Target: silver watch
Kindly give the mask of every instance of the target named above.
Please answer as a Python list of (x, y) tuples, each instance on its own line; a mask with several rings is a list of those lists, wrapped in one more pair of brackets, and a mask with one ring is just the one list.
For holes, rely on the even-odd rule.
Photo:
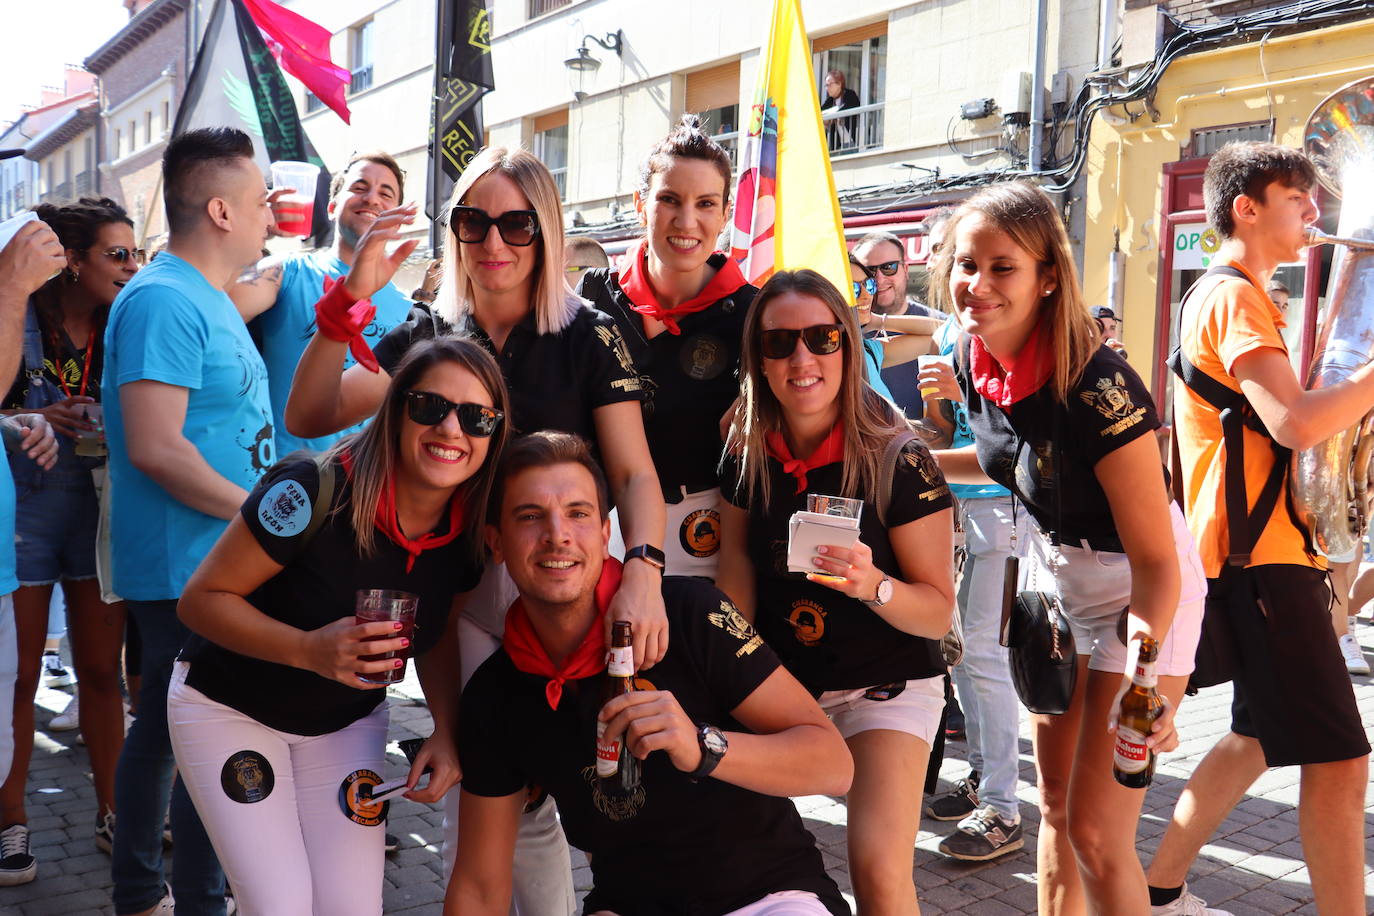
[(892, 599), (894, 592), (894, 582), (890, 577), (884, 576), (877, 586), (875, 598), (863, 600), (863, 603), (873, 608), (879, 608), (888, 604)]

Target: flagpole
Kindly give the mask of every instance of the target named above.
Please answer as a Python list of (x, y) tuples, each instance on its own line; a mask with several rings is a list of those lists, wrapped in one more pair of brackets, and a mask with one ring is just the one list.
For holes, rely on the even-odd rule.
[(453, 0), (436, 0), (436, 15), (434, 72), (431, 113), (431, 140), (429, 146), (428, 196), (433, 208), (433, 214), (430, 224), (430, 237), (431, 257), (441, 257), (440, 232), (441, 203), (438, 199), (442, 182), (443, 168), (438, 156), (438, 146), (441, 141), (441, 133), (439, 99), (439, 79), (447, 71), (449, 62), (442, 59), (449, 44), (447, 39), (452, 30), (449, 13), (449, 8)]

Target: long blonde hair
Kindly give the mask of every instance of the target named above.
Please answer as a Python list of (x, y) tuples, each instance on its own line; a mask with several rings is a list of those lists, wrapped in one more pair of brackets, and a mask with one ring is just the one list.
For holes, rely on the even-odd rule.
[(1048, 334), (1045, 343), (1053, 355), (1054, 367), (1049, 382), (1056, 397), (1065, 404), (1100, 344), (1100, 335), (1083, 296), (1065, 227), (1050, 198), (1039, 188), (1024, 182), (1010, 182), (985, 188), (961, 204), (947, 223), (945, 249), (934, 266), (933, 281), (941, 287), (943, 296), (950, 297), (949, 284), (954, 265), (953, 239), (961, 220), (975, 214), (980, 214), (1008, 236), (1044, 268), (1054, 268), (1057, 278), (1056, 286), (1038, 307), (1037, 324)]
[(769, 498), (765, 437), (768, 432), (782, 433), (786, 423), (783, 411), (764, 374), (759, 340), (764, 312), (772, 300), (786, 292), (811, 297), (823, 302), (843, 329), (843, 366), (837, 400), (844, 423), (842, 492), (838, 495), (875, 500), (886, 446), (893, 436), (911, 428), (904, 417), (865, 381), (862, 336), (853, 313), (832, 283), (817, 272), (806, 269), (776, 272), (760, 290), (745, 319), (740, 361), (741, 399), (728, 433), (725, 454), (737, 453), (740, 469), (737, 495), (767, 511)]
[(454, 186), (446, 211), (449, 226), (443, 244), (443, 275), (436, 295), (435, 308), (439, 316), (456, 325), (462, 316), (471, 312), (474, 293), (473, 283), (462, 265), (457, 237), (451, 226), (452, 207), (463, 204), (467, 194), (480, 179), (494, 172), (503, 174), (518, 186), (538, 216), (539, 232), (534, 243), (538, 248), (532, 304), (539, 334), (558, 333), (567, 327), (583, 302), (567, 285), (563, 254), (564, 243), (563, 216), (559, 194), (553, 178), (544, 164), (527, 150), (497, 146), (484, 149), (473, 158)]

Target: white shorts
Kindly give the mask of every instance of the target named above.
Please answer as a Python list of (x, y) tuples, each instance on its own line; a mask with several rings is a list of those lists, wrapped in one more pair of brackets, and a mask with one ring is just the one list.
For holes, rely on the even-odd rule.
[[(1029, 589), (1057, 591), (1063, 603), (1078, 654), (1090, 656), (1089, 669), (1121, 674), (1125, 670), (1127, 649), (1118, 636), (1118, 624), (1123, 609), (1130, 603), (1131, 577), (1128, 557), (1123, 553), (1076, 546), (1052, 547), (1042, 533), (1035, 531), (1030, 539), (1032, 566), (1021, 587)], [(1170, 510), (1181, 581), (1179, 603), (1169, 632), (1161, 645), (1156, 672), (1164, 676), (1186, 676), (1192, 672), (1199, 639), (1207, 585), (1200, 558), (1180, 509), (1171, 501)], [(1049, 571), (1052, 582), (1036, 581), (1034, 563)]]
[(884, 729), (910, 734), (932, 746), (945, 704), (944, 676), (935, 676), (863, 689), (825, 691), (818, 699), (818, 703), (845, 739), (865, 731)]
[[(770, 894), (751, 904), (728, 913), (723, 916), (829, 916), (830, 912), (814, 893), (801, 891), (783, 891)], [(617, 916), (619, 915), (603, 910), (590, 916)]]

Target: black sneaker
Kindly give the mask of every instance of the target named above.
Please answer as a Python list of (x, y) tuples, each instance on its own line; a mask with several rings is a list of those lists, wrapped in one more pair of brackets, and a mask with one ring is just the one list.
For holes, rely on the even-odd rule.
[(35, 879), (37, 867), (36, 859), (30, 852), (29, 830), (25, 824), (13, 824), (0, 831), (0, 886), (12, 886), (30, 883)]
[(950, 698), (946, 716), (945, 733), (946, 740), (957, 741), (966, 740), (966, 717), (956, 698)]
[(958, 829), (939, 844), (938, 851), (952, 858), (965, 861), (984, 861), (994, 859), (1022, 848), (1024, 844), (1022, 828), (1019, 822), (1014, 823), (1006, 821), (990, 805), (979, 809), (959, 823)]
[(934, 798), (925, 806), (925, 813), (931, 818), (941, 821), (960, 821), (978, 809), (979, 803), (977, 792), (980, 777), (977, 772), (972, 772), (969, 777), (959, 781), (951, 792)]
[(397, 836), (389, 833), (384, 833), (384, 849), (385, 853), (395, 853), (399, 848), (399, 840)]

